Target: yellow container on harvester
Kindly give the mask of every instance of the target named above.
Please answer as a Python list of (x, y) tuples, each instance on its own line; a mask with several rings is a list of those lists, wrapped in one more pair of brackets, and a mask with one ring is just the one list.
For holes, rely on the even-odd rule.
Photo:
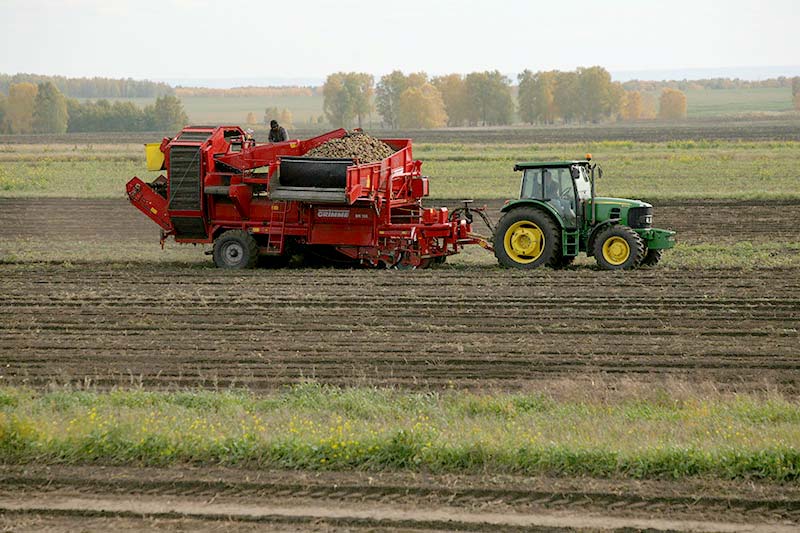
[(165, 170), (165, 156), (160, 148), (162, 143), (149, 143), (145, 144), (146, 162), (148, 172), (149, 171), (154, 171)]

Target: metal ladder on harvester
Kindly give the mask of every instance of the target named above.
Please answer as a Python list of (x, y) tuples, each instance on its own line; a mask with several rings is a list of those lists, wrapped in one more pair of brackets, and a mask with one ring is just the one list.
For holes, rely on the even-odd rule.
[(272, 202), (269, 223), (269, 232), (267, 238), (267, 254), (279, 255), (283, 253), (285, 241), (285, 225), (287, 210), (287, 203), (284, 201)]

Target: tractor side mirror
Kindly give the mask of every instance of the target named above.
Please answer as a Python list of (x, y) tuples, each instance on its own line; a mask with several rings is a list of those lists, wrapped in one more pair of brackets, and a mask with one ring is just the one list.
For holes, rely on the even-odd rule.
[(580, 171), (578, 167), (576, 166), (571, 166), (570, 168), (570, 172), (572, 179), (578, 179), (580, 176)]
[(597, 169), (598, 171), (598, 178), (602, 178), (603, 176), (603, 172), (602, 168), (598, 167)]

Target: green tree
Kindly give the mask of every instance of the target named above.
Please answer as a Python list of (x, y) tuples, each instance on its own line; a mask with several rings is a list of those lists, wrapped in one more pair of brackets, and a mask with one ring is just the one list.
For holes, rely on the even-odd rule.
[(363, 119), (371, 113), (374, 80), (372, 76), (366, 73), (348, 72), (349, 73), (339, 72), (328, 76), (323, 87), (323, 110), (329, 122), (336, 127), (350, 127), (355, 118), (359, 127), (363, 125)]
[(3, 130), (12, 134), (25, 134), (33, 132), (33, 116), (37, 91), (37, 86), (30, 83), (18, 83), (10, 86), (6, 107)]
[(344, 82), (344, 87), (348, 94), (352, 106), (352, 110), (357, 120), (358, 127), (361, 128), (363, 123), (363, 119), (371, 113), (372, 109), (372, 103), (374, 79), (372, 75), (365, 73), (350, 72), (345, 75)]
[(345, 86), (345, 73), (339, 72), (328, 76), (323, 87), (323, 111), (329, 123), (334, 127), (350, 127), (355, 114), (352, 100)]
[(467, 98), (466, 85), (463, 75), (458, 74), (451, 74), (433, 78), (432, 83), (439, 91), (443, 100), (448, 118), (447, 126), (461, 126), (468, 120), (469, 108), (469, 103)]
[(48, 81), (38, 85), (37, 92), (34, 103), (34, 108), (32, 125), (34, 133), (63, 133), (67, 131), (68, 117), (66, 100), (58, 89), (52, 82)]
[(399, 104), (399, 112), (400, 128), (434, 128), (446, 126), (448, 118), (441, 94), (435, 86), (429, 83), (419, 86), (412, 86), (408, 88), (401, 94)]
[(687, 113), (686, 95), (680, 90), (669, 88), (664, 88), (661, 94), (659, 102), (659, 118), (667, 120), (678, 119), (685, 118)]
[(498, 71), (475, 72), (467, 75), (465, 81), (467, 97), (470, 107), (468, 119), (471, 124), (493, 125), (503, 125), (510, 124), (513, 116), (514, 106), (510, 88), (510, 81)]
[(555, 75), (555, 82), (553, 94), (554, 98), (555, 115), (561, 117), (565, 123), (569, 123), (579, 117), (579, 108), (578, 103), (579, 93), (577, 72), (557, 72)]
[(151, 106), (147, 106), (144, 111), (149, 128), (155, 131), (173, 131), (183, 128), (188, 122), (188, 117), (179, 98), (171, 95), (165, 95), (157, 98), (155, 103)]
[(618, 113), (621, 102), (621, 87), (618, 88), (612, 83), (610, 73), (603, 68), (598, 66), (577, 69), (579, 106), (578, 111), (579, 118), (584, 121), (597, 122), (601, 119)]
[(395, 70), (389, 74), (382, 76), (377, 84), (375, 94), (375, 102), (377, 110), (384, 124), (393, 130), (399, 127), (399, 107), (400, 95), (406, 90), (407, 86), (406, 76), (400, 70)]
[(791, 82), (792, 94), (793, 105), (795, 110), (800, 110), (800, 77), (794, 77)]
[(518, 76), (518, 102), (520, 118), (525, 122), (532, 124), (538, 122), (549, 124), (553, 123), (558, 116), (555, 101), (556, 71), (532, 73), (530, 70), (526, 70)]

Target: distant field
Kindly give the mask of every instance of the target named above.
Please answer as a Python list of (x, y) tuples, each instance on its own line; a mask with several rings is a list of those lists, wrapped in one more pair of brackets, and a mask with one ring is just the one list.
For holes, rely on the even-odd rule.
[(687, 98), (687, 113), (689, 117), (703, 117), (747, 113), (776, 112), (790, 111), (792, 107), (791, 88), (756, 88), (752, 89), (691, 90), (686, 92)]
[[(222, 123), (245, 124), (248, 112), (254, 112), (261, 122), (264, 111), (267, 107), (287, 108), (293, 113), (293, 127), (308, 127), (312, 118), (314, 122), (323, 112), (323, 96), (228, 97), (208, 97), (195, 96), (181, 98), (192, 123), (218, 124)], [(750, 89), (695, 90), (686, 91), (687, 98), (688, 116), (692, 118), (754, 113), (784, 112), (791, 110), (791, 90), (787, 88), (758, 88)], [(134, 98), (129, 100), (141, 106), (151, 103), (155, 99), (145, 98)], [(381, 118), (375, 113), (368, 121), (368, 127), (377, 127)]]

